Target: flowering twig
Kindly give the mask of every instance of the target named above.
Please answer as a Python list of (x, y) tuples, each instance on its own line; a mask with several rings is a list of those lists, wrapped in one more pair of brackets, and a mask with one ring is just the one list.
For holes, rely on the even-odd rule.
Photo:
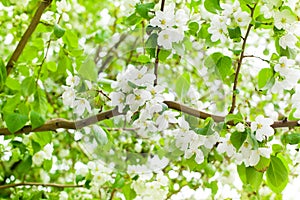
[(51, 4), (52, 0), (42, 0), (31, 22), (26, 31), (22, 37), (11, 57), (6, 66), (7, 75), (9, 75), (15, 63), (18, 59), (21, 54), (22, 53), (25, 46), (28, 41), (29, 38), (32, 34), (36, 28), (40, 20), (42, 14), (47, 7)]
[[(158, 73), (159, 57), (160, 48), (157, 44), (156, 58), (155, 59), (154, 74), (156, 78), (155, 78), (154, 82), (154, 86), (158, 85), (157, 84), (158, 77)], [(164, 10), (165, 0), (162, 0), (161, 5), (161, 9), (159, 9), (163, 12)]]
[(268, 63), (270, 63), (270, 61), (262, 58), (258, 56), (252, 55), (245, 55), (242, 57), (247, 58), (256, 58)]
[[(100, 121), (124, 114), (119, 112), (117, 108), (115, 109), (99, 113), (96, 115), (83, 119), (75, 121), (72, 121), (61, 118), (53, 119), (47, 122), (39, 128), (33, 129), (31, 125), (24, 126), (24, 127), (14, 134), (19, 134), (32, 132), (36, 132), (55, 131), (60, 128), (69, 129), (79, 129), (89, 125), (94, 124)], [(220, 116), (207, 113), (187, 106), (174, 101), (164, 101), (168, 108), (176, 110), (195, 117), (202, 119), (206, 119), (210, 117), (216, 122), (224, 122), (225, 118), (224, 116)], [(284, 120), (282, 121), (275, 121), (271, 127), (276, 128), (289, 127), (293, 127), (300, 126), (297, 120), (288, 121)], [(12, 135), (7, 128), (0, 128), (0, 135)], [(230, 121), (226, 123), (229, 125), (234, 125)], [(251, 122), (245, 122), (249, 125)]]
[(80, 187), (84, 187), (84, 185), (78, 185), (64, 184), (50, 183), (46, 183), (30, 182), (23, 182), (21, 183), (17, 183), (2, 185), (0, 185), (0, 190), (13, 187), (24, 186), (39, 186), (48, 187), (65, 188), (71, 188)]
[[(236, 102), (237, 86), (239, 74), (244, 56), (247, 39), (249, 35), (251, 29), (253, 25), (250, 22), (247, 28), (245, 36), (243, 38), (242, 49), (238, 62), (237, 68), (235, 74), (233, 87), (232, 92), (232, 102), (231, 107), (229, 113), (233, 113), (236, 106)], [(251, 12), (251, 19), (253, 16), (256, 5), (255, 3), (253, 7), (247, 6), (250, 8)]]

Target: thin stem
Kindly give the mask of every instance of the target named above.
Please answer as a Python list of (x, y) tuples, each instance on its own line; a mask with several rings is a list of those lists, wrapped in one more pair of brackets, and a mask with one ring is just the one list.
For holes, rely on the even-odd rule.
[(21, 183), (15, 183), (11, 184), (3, 185), (0, 186), (0, 190), (3, 189), (14, 187), (21, 186), (39, 186), (48, 187), (65, 188), (71, 188), (80, 187), (84, 187), (84, 185), (76, 185), (64, 184), (48, 183), (29, 182), (25, 182)]
[(51, 4), (52, 0), (42, 0), (31, 22), (21, 39), (6, 66), (7, 76), (9, 75), (11, 71), (18, 59), (22, 52), (23, 52), (24, 48), (28, 41), (30, 37), (36, 28), (40, 20), (41, 16), (46, 8)]
[[(246, 44), (247, 43), (247, 39), (249, 35), (251, 29), (253, 25), (250, 23), (247, 28), (247, 30), (245, 36), (243, 38), (242, 51), (239, 58), (238, 63), (238, 65), (235, 74), (233, 87), (232, 92), (232, 102), (231, 107), (229, 113), (230, 114), (234, 112), (236, 105), (236, 99), (237, 89), (238, 79), (244, 56)], [(256, 5), (255, 3), (254, 7), (247, 6), (250, 8), (251, 12), (251, 19), (253, 16)]]
[[(157, 46), (156, 55), (155, 61), (154, 72), (155, 77), (156, 77), (154, 81), (154, 86), (158, 85), (157, 84), (158, 78), (158, 69), (159, 63), (159, 59), (158, 55), (159, 57), (160, 48), (161, 47)], [(163, 11), (164, 11), (165, 0), (162, 0), (161, 2), (161, 6), (160, 10)]]
[(256, 58), (268, 63), (270, 63), (270, 61), (262, 58), (258, 56), (252, 55), (244, 55), (244, 58)]

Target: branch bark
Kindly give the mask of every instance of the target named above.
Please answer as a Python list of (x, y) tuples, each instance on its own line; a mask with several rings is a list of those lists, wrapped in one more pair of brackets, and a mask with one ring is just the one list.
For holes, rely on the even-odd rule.
[[(103, 112), (93, 116), (83, 119), (75, 121), (68, 120), (61, 118), (54, 119), (47, 122), (39, 128), (33, 129), (31, 125), (25, 126), (14, 134), (21, 134), (25, 133), (36, 132), (55, 131), (60, 128), (69, 129), (80, 129), (84, 127), (98, 122), (103, 120), (108, 119), (124, 114), (119, 112), (116, 107), (115, 109)], [(224, 122), (225, 118), (224, 116), (215, 115), (204, 112), (173, 101), (164, 101), (168, 108), (182, 112), (201, 119), (206, 119), (210, 117), (216, 122)], [(272, 126), (273, 128), (292, 127), (300, 126), (296, 120), (291, 121), (275, 121)], [(13, 135), (7, 128), (0, 128), (0, 135)], [(233, 122), (228, 122), (227, 125), (233, 125)], [(249, 126), (251, 122), (246, 122)]]
[(26, 31), (22, 37), (11, 57), (6, 66), (7, 76), (9, 75), (14, 65), (17, 61), (23, 50), (28, 41), (28, 40), (36, 28), (40, 20), (41, 16), (46, 8), (52, 3), (52, 0), (42, 0), (31, 22)]
[(17, 183), (2, 185), (0, 185), (0, 190), (2, 190), (8, 188), (20, 186), (39, 186), (48, 187), (65, 188), (71, 188), (80, 187), (84, 187), (84, 185), (77, 185), (63, 184), (49, 183), (45, 183), (29, 182), (25, 182), (21, 183)]

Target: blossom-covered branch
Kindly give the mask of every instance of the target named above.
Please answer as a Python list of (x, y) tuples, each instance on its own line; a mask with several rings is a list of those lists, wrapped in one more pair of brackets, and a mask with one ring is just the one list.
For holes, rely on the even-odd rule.
[[(55, 131), (60, 128), (69, 129), (79, 129), (89, 125), (94, 124), (100, 121), (121, 115), (122, 113), (118, 112), (117, 106), (115, 109), (103, 112), (93, 116), (83, 119), (75, 121), (71, 121), (66, 119), (61, 118), (53, 119), (47, 122), (39, 128), (33, 129), (31, 125), (25, 126), (14, 134), (19, 134), (33, 132)], [(202, 119), (206, 119), (210, 117), (216, 122), (223, 122), (225, 119), (225, 117), (211, 114), (201, 111), (173, 101), (164, 101), (168, 108), (183, 112), (192, 116)], [(291, 127), (299, 126), (298, 121), (295, 120), (291, 121), (287, 121), (276, 121), (270, 126), (274, 128)], [(0, 135), (12, 135), (7, 128), (0, 128)], [(227, 124), (231, 125), (233, 124), (230, 120)], [(250, 125), (250, 122), (245, 122), (249, 125)]]
[(71, 188), (78, 187), (84, 187), (84, 185), (77, 185), (63, 184), (49, 183), (45, 183), (29, 182), (25, 182), (21, 183), (17, 183), (2, 185), (0, 185), (0, 190), (3, 189), (14, 187), (23, 186), (39, 186), (48, 187), (65, 188), (69, 188), (73, 187)]
[(6, 67), (7, 75), (9, 75), (14, 65), (17, 61), (23, 50), (29, 38), (32, 34), (36, 28), (45, 9), (51, 4), (52, 0), (42, 0), (31, 22), (26, 31), (22, 37), (8, 63)]

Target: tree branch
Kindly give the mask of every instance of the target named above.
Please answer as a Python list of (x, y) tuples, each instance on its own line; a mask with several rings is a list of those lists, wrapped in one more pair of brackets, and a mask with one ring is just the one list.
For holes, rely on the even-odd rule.
[[(47, 122), (39, 128), (33, 129), (31, 125), (25, 126), (14, 134), (20, 134), (34, 132), (55, 131), (60, 128), (69, 129), (79, 129), (89, 125), (94, 124), (100, 121), (124, 114), (125, 113), (119, 113), (117, 107), (115, 109), (103, 112), (93, 116), (83, 119), (75, 121), (72, 121), (61, 118), (54, 119)], [(164, 101), (168, 108), (179, 111), (192, 116), (202, 119), (206, 119), (210, 117), (216, 122), (224, 122), (225, 118), (224, 116), (215, 115), (204, 112), (173, 101)], [(300, 126), (297, 120), (289, 121), (283, 120), (285, 121), (275, 121), (273, 125), (271, 125), (273, 128), (292, 127)], [(13, 135), (7, 128), (0, 128), (0, 135)], [(232, 121), (226, 122), (229, 125), (234, 125)], [(249, 126), (252, 122), (246, 122)]]
[(17, 183), (2, 185), (0, 185), (0, 190), (13, 187), (22, 186), (39, 186), (48, 187), (65, 188), (71, 188), (80, 187), (84, 187), (84, 185), (77, 185), (63, 184), (49, 183), (45, 183), (29, 182), (24, 182), (22, 183)]
[[(160, 48), (157, 44), (156, 56), (155, 59), (154, 74), (156, 78), (155, 78), (154, 82), (154, 86), (158, 85), (157, 84), (158, 78), (158, 73), (159, 57)], [(165, 0), (162, 0), (161, 5), (161, 9), (159, 10), (164, 11)]]
[(42, 0), (31, 22), (26, 31), (22, 37), (16, 48), (6, 66), (7, 76), (9, 75), (14, 65), (17, 61), (23, 50), (29, 38), (32, 34), (36, 28), (40, 20), (41, 16), (46, 8), (51, 4), (52, 0)]
[[(244, 56), (245, 50), (247, 39), (249, 35), (251, 29), (253, 25), (252, 25), (250, 21), (250, 24), (249, 24), (244, 38), (243, 39), (242, 49), (240, 57), (238, 61), (238, 65), (236, 71), (234, 79), (234, 82), (232, 92), (232, 104), (230, 109), (229, 114), (233, 113), (236, 106), (236, 101), (237, 87), (238, 79), (242, 63)], [(251, 19), (253, 16), (254, 12), (256, 5), (256, 3), (252, 9), (252, 7), (248, 7), (251, 9)]]

